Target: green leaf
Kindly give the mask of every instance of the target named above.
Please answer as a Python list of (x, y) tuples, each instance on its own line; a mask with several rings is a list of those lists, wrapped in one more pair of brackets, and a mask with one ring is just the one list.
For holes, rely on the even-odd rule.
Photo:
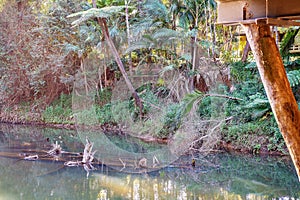
[(193, 107), (196, 101), (197, 101), (201, 100), (204, 96), (202, 92), (195, 90), (197, 91), (195, 91), (191, 93), (186, 95), (183, 100), (184, 104), (183, 103), (184, 107), (184, 110), (183, 115), (185, 115), (189, 113)]

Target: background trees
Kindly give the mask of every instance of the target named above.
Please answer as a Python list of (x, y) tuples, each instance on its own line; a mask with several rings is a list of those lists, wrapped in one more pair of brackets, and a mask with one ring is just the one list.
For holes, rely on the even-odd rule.
[(1, 14), (1, 24), (2, 28), (1, 35), (1, 102), (7, 105), (13, 105), (26, 102), (32, 105), (32, 108), (44, 108), (63, 93), (70, 93), (72, 90), (72, 74), (74, 74), (78, 66), (79, 56), (65, 51), (65, 44), (78, 41), (79, 43), (79, 37), (71, 28), (70, 24), (65, 17), (69, 12), (75, 12), (78, 8), (75, 2), (69, 3), (65, 1), (41, 3), (37, 1), (11, 1), (4, 3)]

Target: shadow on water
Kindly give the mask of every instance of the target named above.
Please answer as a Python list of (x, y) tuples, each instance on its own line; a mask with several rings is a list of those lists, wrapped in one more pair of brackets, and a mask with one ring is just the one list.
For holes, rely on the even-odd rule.
[[(225, 153), (196, 158), (197, 167), (193, 168), (189, 165), (191, 158), (186, 156), (181, 158), (171, 165), (162, 169), (146, 173), (135, 174), (123, 173), (115, 169), (99, 165), (95, 171), (91, 172), (87, 179), (85, 170), (81, 167), (64, 167), (63, 163), (54, 160), (40, 161), (30, 161), (14, 158), (0, 157), (0, 199), (98, 199), (279, 199), (300, 198), (300, 186), (292, 164), (288, 158), (261, 157), (230, 155)], [(64, 149), (74, 152), (80, 152), (84, 147), (75, 131), (67, 130), (25, 126), (4, 125), (0, 126), (0, 152), (19, 152), (21, 146), (36, 151), (49, 148), (51, 143), (58, 141)], [(117, 144), (122, 146), (122, 142), (118, 139)], [(139, 148), (135, 142), (133, 147)]]

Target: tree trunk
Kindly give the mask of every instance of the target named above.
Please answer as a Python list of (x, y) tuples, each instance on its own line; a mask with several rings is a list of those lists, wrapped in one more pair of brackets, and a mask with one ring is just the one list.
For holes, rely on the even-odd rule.
[(129, 79), (123, 64), (115, 46), (108, 34), (106, 22), (104, 18), (99, 18), (99, 21), (98, 21), (104, 35), (106, 41), (111, 50), (119, 68), (125, 80), (125, 82), (133, 96), (134, 97), (136, 106), (139, 108), (140, 112), (140, 117), (143, 116), (143, 105), (140, 99), (131, 82), (130, 79)]
[(244, 48), (242, 57), (241, 61), (245, 63), (247, 61), (250, 50), (251, 50), (250, 45), (248, 41), (248, 39)]
[(300, 182), (300, 112), (297, 103), (290, 87), (281, 57), (275, 41), (271, 34), (270, 27), (267, 25), (248, 24), (243, 26), (244, 28), (258, 67), (259, 72), (265, 89), (271, 106), (280, 130), (287, 146), (297, 172), (299, 180)]
[[(129, 22), (129, 17), (128, 8), (130, 1), (130, 0), (129, 1), (125, 1), (125, 11), (126, 27), (127, 37), (128, 43), (128, 47), (130, 47), (131, 43), (130, 27)], [(128, 61), (129, 65), (129, 73), (132, 77), (133, 73), (132, 75), (133, 71), (132, 60), (131, 52), (129, 52), (129, 57)]]
[[(143, 105), (138, 94), (134, 88), (127, 74), (125, 69), (118, 52), (113, 42), (109, 36), (108, 28), (106, 23), (106, 19), (104, 18), (98, 18), (98, 23), (100, 26), (105, 39), (107, 43), (110, 48), (112, 53), (125, 81), (125, 82), (133, 96), (135, 100), (135, 104), (139, 109), (140, 113), (140, 117), (144, 116), (143, 115)], [(96, 2), (97, 1), (93, 0), (93, 7), (96, 8)]]

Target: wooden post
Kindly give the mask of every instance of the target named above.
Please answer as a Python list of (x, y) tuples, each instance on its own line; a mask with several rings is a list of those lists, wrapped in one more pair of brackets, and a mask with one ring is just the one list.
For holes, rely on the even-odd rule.
[(298, 175), (299, 180), (300, 182), (300, 112), (296, 101), (291, 89), (278, 48), (274, 39), (271, 34), (270, 28), (268, 25), (248, 24), (243, 26), (245, 31), (257, 64), (258, 69), (266, 92), (271, 106), (280, 130), (282, 134), (292, 159)]

